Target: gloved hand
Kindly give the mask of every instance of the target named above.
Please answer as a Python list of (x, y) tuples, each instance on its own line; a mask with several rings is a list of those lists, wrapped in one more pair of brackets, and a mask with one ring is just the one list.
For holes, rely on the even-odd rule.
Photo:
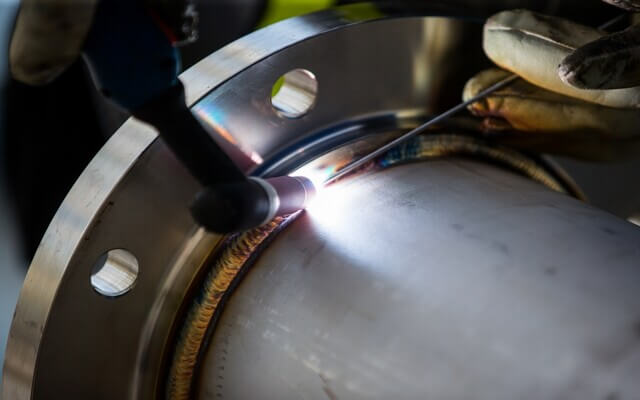
[(79, 57), (83, 44), (91, 26), (98, 0), (87, 0), (83, 1), (67, 0), (50, 1), (38, 0), (22, 0), (11, 41), (9, 55), (9, 62), (11, 74), (16, 80), (32, 85), (39, 85), (51, 82)]
[(10, 46), (9, 59), (10, 71), (16, 80), (33, 85), (47, 84), (58, 76), (83, 53), (88, 62), (96, 82), (106, 95), (128, 110), (138, 107), (157, 94), (176, 83), (180, 60), (174, 45), (195, 40), (197, 16), (191, 0), (22, 0)]
[[(163, 7), (152, 7), (144, 0), (89, 0), (81, 5), (82, 12), (74, 15), (76, 0), (30, 0), (34, 3), (23, 4), (12, 45), (12, 67), (14, 76), (30, 83), (45, 83), (60, 73), (82, 52), (101, 91), (140, 120), (154, 127), (164, 142), (189, 171), (204, 187), (194, 201), (191, 208), (194, 219), (207, 229), (219, 233), (229, 233), (254, 227), (290, 209), (280, 205), (277, 189), (269, 183), (247, 178), (243, 172), (194, 116), (186, 104), (184, 88), (178, 77), (180, 59), (174, 44), (181, 39), (179, 35), (189, 36), (196, 21), (192, 9), (188, 8), (175, 21), (187, 19), (185, 24), (172, 27), (171, 20), (162, 15)], [(170, 14), (183, 9), (170, 4), (190, 5), (191, 0), (149, 0), (156, 4), (165, 5)], [(49, 46), (63, 52), (63, 57), (56, 57), (57, 51), (47, 51)], [(297, 184), (293, 190), (307, 190), (294, 179)], [(35, 50), (41, 53), (28, 54)]]
[[(462, 97), (468, 99), (508, 75), (509, 70), (523, 78), (470, 107), (471, 112), (484, 118), (483, 128), (488, 135), (505, 144), (535, 151), (569, 155), (585, 159), (608, 160), (640, 154), (640, 88), (634, 85), (640, 85), (640, 27), (634, 26), (622, 32), (611, 34), (555, 17), (538, 14), (523, 9), (498, 13), (485, 23), (483, 45), (486, 55), (504, 70), (496, 69), (481, 72), (467, 83)], [(632, 10), (640, 10), (640, 0), (605, 0), (610, 3)]]
[[(586, 89), (610, 89), (625, 88), (640, 85), (640, 52), (637, 47), (640, 43), (640, 26), (633, 25), (624, 31), (604, 36), (579, 48), (563, 60), (559, 67), (559, 75), (564, 82), (577, 88)], [(640, 11), (640, 0), (603, 0), (627, 10), (636, 12)]]

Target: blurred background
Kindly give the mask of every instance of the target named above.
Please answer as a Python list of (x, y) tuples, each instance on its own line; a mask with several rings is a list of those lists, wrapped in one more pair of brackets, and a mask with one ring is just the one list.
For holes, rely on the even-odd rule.
[[(7, 63), (8, 45), (19, 0), (0, 0), (0, 107), (0, 376), (7, 334), (17, 297), (30, 260), (37, 247), (41, 237), (64, 197), (86, 165), (109, 137), (129, 116), (103, 99), (91, 83), (87, 70), (81, 61), (76, 62), (57, 81), (42, 87), (29, 87), (9, 79)], [(225, 44), (259, 27), (293, 15), (309, 12), (336, 3), (330, 0), (203, 0), (199, 5), (201, 21), (199, 28), (200, 40), (182, 49), (184, 69)], [(636, 183), (640, 174), (640, 160), (606, 164), (593, 164), (558, 158), (558, 162), (563, 165), (582, 188), (594, 204), (624, 218), (640, 213), (640, 188)], [(424, 4), (439, 4), (446, 8), (458, 7), (478, 16), (503, 8), (527, 7), (555, 15), (563, 15), (596, 26), (620, 12), (595, 0), (550, 0), (465, 0), (443, 1), (417, 0)], [(445, 93), (451, 98), (449, 106), (460, 100), (461, 91)], [(387, 2), (385, 6), (396, 6), (400, 1)], [(480, 37), (475, 33), (479, 51)]]
[[(3, 161), (0, 165), (0, 268), (2, 272), (0, 276), (0, 360), (4, 360), (4, 353), (7, 336), (14, 308), (26, 269), (27, 263), (17, 231), (16, 222), (14, 218), (15, 214), (11, 209), (7, 198), (6, 185), (5, 163)], [(7, 47), (9, 35), (17, 6), (18, 0), (0, 0), (0, 52), (4, 55), (0, 57), (0, 90), (5, 91), (8, 82), (7, 71)], [(0, 96), (0, 126), (4, 127), (5, 121), (5, 96)], [(5, 154), (5, 141), (0, 139), (0, 154)], [(0, 137), (4, 137), (4, 128), (0, 133)], [(2, 373), (2, 365), (0, 361), (0, 377)]]

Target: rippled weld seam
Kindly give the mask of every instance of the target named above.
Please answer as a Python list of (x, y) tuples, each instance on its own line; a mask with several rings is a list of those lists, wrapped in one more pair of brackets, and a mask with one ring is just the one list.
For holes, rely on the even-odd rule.
[(229, 288), (232, 282), (259, 245), (275, 230), (284, 222), (286, 218), (277, 218), (267, 224), (242, 234), (231, 241), (217, 258), (215, 265), (207, 275), (203, 284), (202, 289), (190, 309), (178, 342), (173, 362), (170, 370), (167, 391), (167, 398), (173, 400), (189, 399), (196, 361), (208, 327), (222, 298)]
[(542, 168), (539, 164), (517, 152), (506, 148), (492, 147), (477, 139), (462, 135), (448, 134), (430, 136), (430, 135), (419, 136), (408, 142), (389, 151), (381, 160), (380, 165), (385, 168), (401, 162), (420, 159), (469, 154), (468, 155), (484, 157), (509, 166), (517, 171), (557, 192), (567, 193), (562, 184)]
[[(167, 394), (169, 400), (188, 400), (192, 389), (194, 370), (199, 352), (212, 319), (220, 301), (249, 258), (263, 241), (284, 222), (286, 218), (278, 218), (268, 224), (245, 233), (232, 240), (217, 258), (215, 265), (206, 277), (199, 295), (190, 309), (177, 345), (174, 359), (170, 370)], [(355, 173), (363, 173), (375, 168), (386, 168), (401, 162), (413, 161), (459, 155), (468, 155), (485, 157), (501, 163), (558, 192), (566, 192), (561, 184), (534, 161), (512, 150), (492, 147), (477, 139), (462, 135), (449, 134), (419, 136), (400, 146), (391, 150), (379, 160), (366, 165)]]

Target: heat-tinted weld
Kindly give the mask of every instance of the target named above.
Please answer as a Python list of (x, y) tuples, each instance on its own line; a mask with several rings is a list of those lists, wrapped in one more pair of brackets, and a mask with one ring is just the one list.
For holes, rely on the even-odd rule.
[(388, 167), (400, 162), (456, 155), (466, 155), (487, 158), (505, 165), (530, 178), (558, 192), (567, 193), (563, 185), (536, 162), (529, 158), (524, 156), (517, 152), (506, 148), (491, 146), (480, 140), (472, 137), (454, 134), (442, 134), (438, 135), (425, 135), (416, 137), (408, 142), (389, 151), (379, 162), (382, 167)]
[[(229, 242), (226, 247), (218, 256), (213, 267), (206, 277), (199, 293), (194, 300), (180, 334), (170, 371), (167, 389), (167, 399), (172, 400), (184, 400), (189, 398), (192, 391), (195, 370), (199, 355), (220, 302), (229, 289), (232, 283), (262, 243), (288, 219), (278, 218), (268, 224), (252, 230), (237, 237)], [(556, 191), (566, 192), (562, 184), (551, 175), (540, 165), (533, 160), (509, 149), (491, 146), (476, 138), (457, 134), (429, 134), (416, 137), (399, 146), (392, 149), (381, 158), (363, 165), (353, 172), (359, 174), (365, 173), (377, 168), (386, 168), (402, 162), (414, 161), (451, 156), (475, 156), (492, 160), (533, 179)]]
[(259, 245), (275, 230), (284, 222), (286, 218), (276, 218), (270, 223), (242, 234), (232, 240), (218, 257), (214, 266), (205, 278), (199, 295), (194, 301), (190, 309), (178, 341), (174, 357), (170, 371), (167, 389), (167, 398), (174, 400), (189, 399), (197, 359), (208, 329), (221, 300), (240, 271)]

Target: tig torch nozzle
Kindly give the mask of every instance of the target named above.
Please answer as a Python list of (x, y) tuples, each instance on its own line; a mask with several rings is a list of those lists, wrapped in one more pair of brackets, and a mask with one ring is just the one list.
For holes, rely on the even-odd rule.
[(314, 185), (308, 178), (302, 177), (281, 176), (264, 179), (251, 177), (244, 181), (217, 185), (204, 188), (196, 197), (191, 207), (192, 214), (196, 220), (208, 230), (217, 233), (226, 234), (245, 230), (265, 224), (278, 216), (284, 216), (304, 209), (317, 192)]

